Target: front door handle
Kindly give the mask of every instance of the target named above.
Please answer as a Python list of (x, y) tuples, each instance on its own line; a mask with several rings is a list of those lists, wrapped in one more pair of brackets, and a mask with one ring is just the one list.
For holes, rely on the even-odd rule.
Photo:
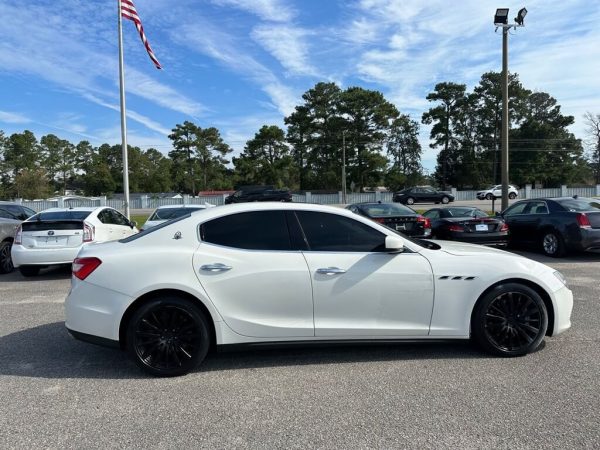
[(331, 275), (342, 274), (346, 273), (346, 270), (335, 267), (328, 267), (326, 268), (318, 268), (316, 272), (320, 274), (323, 274), (331, 276)]
[(216, 264), (211, 264), (203, 265), (199, 268), (203, 271), (214, 272), (224, 272), (232, 269), (232, 267), (219, 263), (214, 263)]

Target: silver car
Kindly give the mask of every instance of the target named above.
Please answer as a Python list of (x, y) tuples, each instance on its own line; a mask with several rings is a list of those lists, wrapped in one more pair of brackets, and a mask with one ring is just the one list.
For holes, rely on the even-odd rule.
[(21, 222), (36, 213), (31, 209), (14, 203), (6, 202), (0, 202), (0, 274), (10, 273), (13, 269), (13, 265), (11, 255), (11, 249), (16, 229)]

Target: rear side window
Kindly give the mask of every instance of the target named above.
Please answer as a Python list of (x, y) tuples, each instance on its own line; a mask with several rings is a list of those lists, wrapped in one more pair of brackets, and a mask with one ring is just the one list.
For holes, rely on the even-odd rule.
[(255, 211), (228, 215), (209, 221), (201, 225), (201, 237), (203, 241), (214, 244), (236, 248), (254, 250), (291, 250), (290, 238), (284, 211)]
[(385, 235), (367, 225), (353, 219), (335, 214), (306, 211), (297, 211), (296, 213), (309, 245), (311, 251), (352, 252), (376, 252), (385, 250)]

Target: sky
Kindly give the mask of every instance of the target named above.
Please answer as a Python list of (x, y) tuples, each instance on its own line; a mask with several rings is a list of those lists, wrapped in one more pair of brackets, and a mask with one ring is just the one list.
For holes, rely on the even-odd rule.
[[(506, 1), (498, 3), (479, 0), (134, 0), (148, 39), (164, 70), (157, 70), (148, 57), (132, 22), (123, 22), (128, 136), (129, 144), (168, 153), (171, 147), (167, 136), (176, 124), (189, 120), (203, 127), (216, 127), (237, 155), (263, 124), (285, 127), (282, 119), (302, 103), (301, 95), (320, 81), (334, 82), (343, 88), (357, 86), (380, 91), (403, 112), (419, 122), (423, 113), (432, 106), (425, 98), (438, 82), (451, 81), (474, 87), (484, 72), (501, 70), (501, 32), (494, 31), (493, 18), (496, 7), (509, 7), (511, 19), (523, 5), (529, 10), (524, 27), (510, 33), (509, 71), (518, 73), (525, 88), (547, 92), (558, 100), (564, 114), (574, 115), (576, 122), (571, 128), (577, 137), (585, 138), (584, 112), (600, 114), (600, 0), (530, 0), (525, 3)], [(29, 129), (39, 137), (51, 133), (75, 143), (85, 139), (95, 145), (120, 143), (117, 19), (117, 0), (0, 0), (0, 129), (9, 134)], [(429, 148), (429, 128), (422, 124), (423, 166), (432, 172), (437, 151)]]

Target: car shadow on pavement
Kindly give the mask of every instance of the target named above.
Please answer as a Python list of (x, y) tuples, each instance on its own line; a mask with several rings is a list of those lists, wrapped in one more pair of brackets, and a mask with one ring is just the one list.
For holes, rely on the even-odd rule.
[[(19, 331), (0, 337), (0, 375), (46, 378), (125, 379), (148, 378), (130, 359), (126, 353), (117, 349), (103, 347), (77, 341), (68, 334), (63, 322), (56, 322)], [(448, 342), (348, 344), (341, 346), (296, 347), (258, 350), (254, 348), (223, 352), (211, 352), (196, 372), (204, 372), (306, 365), (358, 363), (368, 363), (386, 361), (451, 359), (476, 359), (489, 357), (466, 341)]]
[(52, 266), (47, 268), (41, 269), (40, 273), (37, 275), (29, 277), (24, 277), (17, 268), (8, 274), (0, 275), (0, 281), (9, 281), (14, 282), (16, 281), (23, 282), (44, 281), (71, 278), (71, 265), (62, 265), (60, 266)]

